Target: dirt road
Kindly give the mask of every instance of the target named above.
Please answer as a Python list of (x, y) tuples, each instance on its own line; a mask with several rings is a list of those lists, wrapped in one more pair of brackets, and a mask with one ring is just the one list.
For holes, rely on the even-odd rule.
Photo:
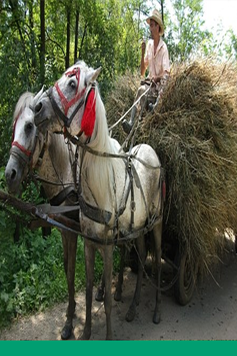
[[(113, 302), (112, 316), (114, 337), (115, 340), (237, 340), (237, 257), (234, 251), (234, 245), (230, 244), (221, 263), (212, 272), (214, 277), (210, 275), (198, 284), (191, 302), (183, 307), (175, 302), (172, 289), (162, 295), (162, 319), (160, 325), (152, 324), (152, 317), (154, 305), (155, 291), (148, 279), (144, 277), (141, 300), (135, 320), (131, 323), (125, 322), (125, 315), (134, 290), (136, 276), (128, 270), (126, 274), (122, 302)], [(0, 340), (60, 340), (60, 332), (65, 320), (65, 315), (67, 303), (60, 303), (44, 313), (40, 313), (20, 320), (9, 329), (0, 332)], [(91, 340), (103, 340), (105, 336), (105, 317), (103, 304), (93, 301), (93, 324)], [(74, 321), (74, 335), (71, 339), (77, 339), (82, 331), (85, 313), (85, 297), (83, 293), (79, 293), (76, 298), (77, 302), (76, 315)]]

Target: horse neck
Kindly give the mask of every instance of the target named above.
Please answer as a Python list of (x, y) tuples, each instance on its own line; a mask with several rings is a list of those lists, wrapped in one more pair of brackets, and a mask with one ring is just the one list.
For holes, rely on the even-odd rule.
[[(100, 206), (107, 205), (113, 194), (114, 172), (124, 164), (122, 160), (118, 158), (106, 157), (101, 157), (95, 154), (91, 154), (87, 152), (83, 160), (83, 165), (81, 169), (82, 174), (84, 174), (84, 190), (88, 187), (90, 192), (91, 190), (93, 196)], [(104, 106), (99, 96), (97, 94), (96, 103), (96, 116), (94, 132), (88, 146), (95, 151), (106, 153), (118, 153), (120, 146), (116, 140), (110, 138), (108, 128)]]
[(48, 199), (50, 199), (61, 191), (68, 186), (68, 182), (73, 184), (73, 178), (71, 166), (70, 162), (69, 151), (67, 146), (62, 135), (51, 134), (47, 145), (45, 151), (39, 171), (39, 175), (44, 179), (51, 182), (55, 183), (56, 185), (43, 182), (42, 184)]
[(113, 152), (114, 154), (114, 148), (112, 144), (111, 143), (111, 139), (109, 135), (108, 127), (105, 109), (104, 105), (100, 96), (98, 88), (96, 86), (95, 90), (96, 96), (96, 113), (95, 124), (92, 136), (89, 144), (87, 145), (97, 151), (104, 152)]

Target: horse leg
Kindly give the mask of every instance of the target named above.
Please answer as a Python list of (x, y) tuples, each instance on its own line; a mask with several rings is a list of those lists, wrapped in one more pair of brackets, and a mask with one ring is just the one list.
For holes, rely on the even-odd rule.
[(105, 284), (104, 271), (101, 278), (101, 281), (99, 287), (98, 286), (97, 291), (95, 297), (96, 301), (102, 302), (104, 299), (104, 292)]
[(153, 233), (155, 245), (155, 256), (157, 267), (157, 274), (156, 295), (156, 301), (155, 308), (153, 316), (153, 321), (156, 325), (157, 324), (159, 323), (161, 318), (160, 314), (161, 314), (160, 308), (161, 304), (161, 251), (162, 231), (162, 222), (161, 221), (160, 223), (153, 227)]
[(123, 277), (125, 261), (125, 249), (126, 249), (125, 245), (122, 245), (120, 248), (120, 267), (117, 284), (116, 285), (116, 290), (114, 296), (114, 300), (117, 301), (121, 301), (122, 293)]
[(75, 310), (76, 303), (74, 298), (75, 290), (74, 284), (75, 280), (75, 265), (76, 261), (77, 243), (77, 235), (73, 233), (69, 232), (62, 232), (62, 237), (64, 256), (64, 268), (67, 280), (69, 298), (69, 302), (66, 315), (67, 319), (63, 328), (61, 332), (61, 338), (64, 340), (70, 338), (73, 328), (73, 318)]
[[(121, 301), (122, 291), (123, 280), (123, 276), (125, 260), (125, 247), (123, 244), (120, 248), (120, 267), (117, 284), (116, 283), (116, 288), (114, 296), (114, 300), (119, 301)], [(104, 300), (104, 296), (105, 282), (104, 271), (103, 273), (100, 284), (97, 290), (96, 294), (95, 299), (100, 302)]]
[(145, 240), (143, 236), (136, 239), (136, 245), (138, 253), (138, 273), (137, 278), (136, 287), (133, 299), (128, 311), (126, 315), (126, 320), (129, 322), (133, 320), (135, 316), (136, 312), (136, 307), (139, 305), (140, 297), (142, 282), (144, 265), (146, 256), (145, 244)]
[(111, 321), (112, 299), (111, 291), (112, 281), (113, 259), (113, 246), (106, 246), (103, 251), (104, 268), (105, 288), (105, 292), (104, 305), (106, 317), (106, 340), (113, 340)]
[(89, 340), (91, 335), (91, 315), (92, 301), (93, 287), (94, 275), (95, 253), (95, 249), (93, 245), (85, 240), (84, 248), (85, 254), (85, 260), (86, 282), (86, 319), (84, 328), (82, 336), (79, 338), (82, 340)]

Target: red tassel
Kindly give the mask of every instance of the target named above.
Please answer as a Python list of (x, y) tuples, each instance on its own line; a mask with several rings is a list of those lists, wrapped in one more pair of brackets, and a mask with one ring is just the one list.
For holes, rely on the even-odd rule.
[(84, 112), (81, 124), (81, 131), (83, 131), (84, 132), (86, 136), (92, 136), (92, 135), (94, 128), (96, 113), (95, 106), (96, 102), (95, 97), (95, 92), (93, 88), (88, 95), (87, 100), (86, 106)]

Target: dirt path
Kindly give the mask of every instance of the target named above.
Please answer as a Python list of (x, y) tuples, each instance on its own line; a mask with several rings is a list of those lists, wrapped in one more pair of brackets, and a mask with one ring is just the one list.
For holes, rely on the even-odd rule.
[[(148, 280), (144, 277), (140, 304), (135, 319), (132, 323), (127, 323), (124, 318), (134, 289), (135, 281), (135, 275), (128, 270), (126, 274), (122, 302), (113, 302), (113, 308), (112, 315), (114, 338), (116, 340), (230, 340), (237, 339), (237, 258), (232, 243), (226, 252), (223, 260), (213, 272), (214, 279), (210, 276), (198, 284), (191, 302), (183, 307), (175, 302), (172, 290), (162, 295), (162, 319), (160, 325), (152, 324), (152, 317), (154, 305), (155, 291)], [(37, 314), (14, 323), (11, 328), (0, 333), (0, 340), (60, 340), (60, 332), (65, 320), (65, 314), (67, 303), (62, 303), (45, 312)], [(105, 338), (105, 317), (103, 304), (93, 301), (93, 323), (91, 340), (100, 340)], [(74, 335), (71, 339), (77, 339), (82, 331), (85, 313), (85, 297), (83, 293), (78, 293), (76, 299), (77, 303), (76, 314), (74, 321)]]

